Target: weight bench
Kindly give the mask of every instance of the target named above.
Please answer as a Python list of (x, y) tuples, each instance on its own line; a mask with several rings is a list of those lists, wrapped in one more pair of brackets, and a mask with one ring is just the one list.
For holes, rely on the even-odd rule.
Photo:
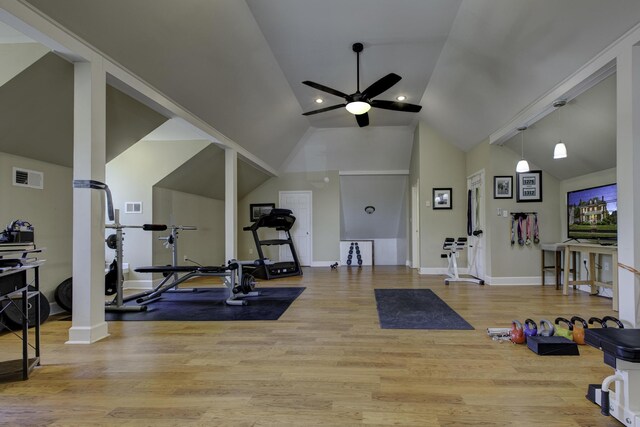
[(135, 271), (141, 273), (161, 273), (166, 277), (151, 290), (126, 297), (124, 302), (134, 300), (139, 304), (159, 298), (162, 294), (175, 288), (179, 285), (195, 277), (221, 277), (229, 292), (226, 304), (231, 305), (247, 305), (247, 301), (241, 299), (250, 296), (258, 296), (259, 292), (253, 290), (255, 286), (255, 282), (253, 276), (242, 272), (243, 262), (233, 261), (225, 266), (150, 266), (136, 268)]
[[(616, 373), (604, 379), (603, 384), (590, 384), (586, 398), (601, 406), (601, 413), (606, 416), (611, 415), (627, 427), (640, 427), (640, 329), (601, 328), (603, 329), (585, 329), (585, 342), (594, 347), (598, 348), (604, 352), (604, 362), (615, 369)], [(611, 383), (616, 383), (615, 392), (609, 389)]]
[(468, 274), (469, 277), (460, 277), (459, 275), (457, 261), (457, 253), (463, 251), (467, 244), (467, 237), (460, 237), (456, 240), (453, 238), (448, 237), (444, 239), (443, 250), (447, 251), (446, 256), (448, 260), (447, 278), (445, 280), (445, 285), (449, 285), (450, 282), (467, 282), (476, 283), (480, 285), (484, 285), (484, 280)]

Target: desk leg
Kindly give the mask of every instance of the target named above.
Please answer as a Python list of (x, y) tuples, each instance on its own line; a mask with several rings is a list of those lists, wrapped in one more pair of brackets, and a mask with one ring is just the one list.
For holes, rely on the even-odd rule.
[(555, 278), (556, 290), (560, 289), (561, 280), (562, 262), (562, 255), (561, 251), (555, 251)]
[(595, 263), (595, 253), (590, 252), (589, 255), (589, 273), (590, 291), (591, 295), (596, 295), (597, 293), (596, 279), (595, 274), (596, 274)]
[(618, 261), (617, 252), (615, 249), (612, 253), (612, 290), (613, 296), (612, 307), (614, 311), (619, 311), (618, 298)]
[(567, 262), (569, 265), (564, 267), (564, 274), (563, 289), (563, 293), (564, 295), (568, 295), (569, 274), (570, 266), (571, 252), (568, 246), (566, 247), (565, 248), (565, 254), (564, 259), (566, 264)]

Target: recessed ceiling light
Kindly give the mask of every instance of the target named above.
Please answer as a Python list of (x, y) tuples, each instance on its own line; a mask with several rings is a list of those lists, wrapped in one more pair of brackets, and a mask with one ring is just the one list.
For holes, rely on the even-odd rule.
[(323, 103), (323, 99), (321, 98), (316, 98), (315, 101), (318, 105), (319, 104)]
[(406, 100), (406, 96), (402, 95), (399, 96), (398, 95), (396, 99), (399, 101), (403, 101)]

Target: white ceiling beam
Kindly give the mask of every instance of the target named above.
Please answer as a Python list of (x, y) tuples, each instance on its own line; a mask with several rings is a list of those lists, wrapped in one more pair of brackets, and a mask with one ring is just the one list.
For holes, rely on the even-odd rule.
[(489, 140), (490, 144), (502, 144), (518, 133), (517, 127), (530, 126), (555, 110), (553, 103), (560, 99), (571, 100), (611, 75), (615, 73), (616, 65), (616, 58), (624, 47), (637, 44), (640, 40), (640, 24), (638, 24), (594, 57), (577, 71), (526, 107), (512, 118), (508, 123), (490, 135)]

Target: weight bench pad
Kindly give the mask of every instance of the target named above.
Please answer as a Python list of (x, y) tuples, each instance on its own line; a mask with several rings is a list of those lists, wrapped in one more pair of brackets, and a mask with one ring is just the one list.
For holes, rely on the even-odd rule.
[(640, 329), (600, 328), (602, 329), (585, 329), (585, 342), (592, 346), (603, 350), (605, 354), (616, 358), (622, 360), (633, 363), (640, 363)]
[(192, 272), (209, 273), (223, 273), (227, 271), (227, 267), (221, 266), (209, 266), (205, 267), (191, 266), (147, 266), (145, 267), (140, 267), (135, 269), (136, 272), (145, 273), (188, 273)]

